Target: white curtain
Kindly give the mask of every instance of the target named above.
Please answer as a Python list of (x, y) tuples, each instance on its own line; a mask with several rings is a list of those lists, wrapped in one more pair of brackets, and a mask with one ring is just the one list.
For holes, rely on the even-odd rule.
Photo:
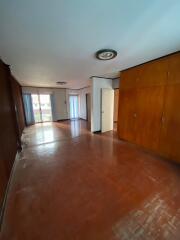
[(74, 95), (70, 96), (69, 95), (70, 109), (70, 117), (71, 119), (75, 119), (79, 118), (79, 109), (78, 96), (72, 96)]
[(34, 115), (33, 110), (32, 101), (31, 94), (26, 94), (28, 93), (24, 94), (23, 93), (23, 98), (25, 113), (26, 123), (27, 125), (31, 125), (35, 123)]

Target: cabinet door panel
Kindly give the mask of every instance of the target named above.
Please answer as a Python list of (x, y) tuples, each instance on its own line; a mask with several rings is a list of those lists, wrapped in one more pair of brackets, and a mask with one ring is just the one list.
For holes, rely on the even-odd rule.
[(172, 85), (167, 85), (166, 89), (165, 100), (164, 109), (163, 122), (161, 130), (160, 143), (160, 152), (165, 156), (173, 159), (179, 162), (180, 164), (180, 84), (176, 84)]
[(120, 89), (124, 90), (125, 89), (129, 89), (137, 87), (138, 82), (140, 73), (140, 71), (139, 67), (135, 67), (130, 69), (129, 69), (122, 72), (120, 76)]
[(149, 149), (156, 151), (158, 148), (162, 116), (164, 99), (164, 86), (154, 86), (156, 87), (138, 89), (137, 96), (137, 103), (136, 107), (137, 115), (137, 120), (136, 125), (137, 129), (136, 138), (136, 142), (137, 144), (148, 148)]
[[(156, 60), (155, 60), (127, 70), (123, 71), (120, 76), (120, 88), (123, 89), (137, 88), (148, 87), (164, 85), (167, 83), (168, 66), (169, 62), (168, 58), (164, 58)], [(174, 60), (177, 62), (177, 59)]]
[(138, 87), (149, 87), (163, 85), (167, 83), (167, 74), (168, 62), (167, 58), (163, 58), (161, 59), (155, 60), (151, 62), (145, 64), (141, 66), (140, 73), (140, 77), (138, 83)]
[(119, 93), (119, 104), (118, 131), (119, 137), (126, 140), (134, 142), (135, 138), (136, 130), (136, 119), (134, 113), (135, 115), (136, 103), (136, 90), (132, 89), (133, 90), (121, 91)]
[(168, 84), (173, 84), (180, 83), (180, 53), (175, 53), (177, 54), (174, 54), (168, 57)]

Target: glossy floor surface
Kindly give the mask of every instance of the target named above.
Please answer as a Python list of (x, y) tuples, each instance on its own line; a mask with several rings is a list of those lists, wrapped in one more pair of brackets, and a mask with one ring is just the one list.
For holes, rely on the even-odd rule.
[(133, 145), (118, 140), (115, 133), (110, 132), (105, 134), (92, 134), (87, 130), (85, 121), (73, 121), (69, 122), (39, 124), (26, 129), (23, 137), (24, 148), (16, 162), (7, 200), (1, 231), (1, 240), (162, 240), (180, 240), (180, 166), (144, 151)]

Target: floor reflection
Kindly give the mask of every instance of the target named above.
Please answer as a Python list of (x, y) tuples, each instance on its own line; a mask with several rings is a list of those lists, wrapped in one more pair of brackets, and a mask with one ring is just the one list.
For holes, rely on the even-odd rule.
[(80, 123), (82, 123), (78, 120), (72, 120), (70, 121), (70, 125), (71, 133), (72, 137), (76, 137), (80, 135), (80, 127), (81, 129)]
[(40, 144), (49, 143), (51, 142), (64, 140), (72, 138), (77, 137), (84, 133), (90, 133), (90, 132), (87, 127), (88, 123), (84, 120), (71, 120), (73, 121), (68, 120), (68, 121), (53, 122), (43, 123), (39, 123), (32, 126), (26, 128), (24, 132), (23, 139), (24, 146), (32, 146)]

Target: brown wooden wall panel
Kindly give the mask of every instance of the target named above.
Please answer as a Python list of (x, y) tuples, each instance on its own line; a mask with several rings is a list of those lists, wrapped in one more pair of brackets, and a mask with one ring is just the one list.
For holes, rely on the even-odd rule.
[(136, 91), (132, 90), (134, 89), (129, 89), (126, 91), (120, 91), (119, 102), (118, 124), (118, 133), (119, 137), (125, 140), (131, 141), (133, 142), (135, 141), (136, 131), (136, 100), (135, 102), (136, 96)]
[(114, 122), (117, 122), (118, 118), (118, 108), (119, 94), (119, 89), (115, 89), (114, 92)]
[(14, 77), (12, 75), (11, 80), (12, 88), (14, 104), (15, 104), (16, 116), (18, 124), (19, 137), (21, 137), (23, 130), (25, 127), (25, 118), (23, 102), (22, 95), (22, 89), (20, 85)]
[(174, 84), (179, 83), (180, 85), (180, 53), (175, 53), (177, 54), (174, 54), (170, 56), (169, 55), (168, 62), (168, 84)]
[(180, 113), (179, 109), (180, 103), (180, 52), (174, 54), (149, 62), (127, 70), (123, 71), (121, 75), (119, 101), (119, 107), (118, 132), (119, 137), (152, 150), (164, 156), (172, 159), (180, 163)]
[(159, 147), (160, 151), (163, 155), (176, 160), (180, 163), (180, 84), (174, 84), (166, 86), (166, 91), (164, 109), (163, 120), (161, 129), (161, 133)]
[(135, 141), (137, 144), (152, 150), (157, 151), (159, 145), (160, 127), (162, 119), (163, 108), (164, 98), (164, 86), (153, 86), (155, 87), (145, 88), (141, 88), (137, 90), (137, 98), (133, 100), (136, 102), (136, 111), (137, 115), (136, 122), (136, 137)]
[(167, 76), (168, 72), (167, 71), (169, 62), (167, 58), (164, 58), (157, 60), (129, 69), (122, 72), (121, 75), (120, 90), (124, 90), (132, 88), (139, 88), (144, 87), (142, 88), (153, 86), (161, 86), (166, 84), (167, 82)]
[(0, 169), (0, 205), (1, 205), (4, 197), (5, 191), (7, 184), (11, 171), (17, 150), (19, 145), (18, 138), (18, 131), (16, 118), (14, 105), (12, 91), (11, 80), (11, 76), (10, 71), (8, 66), (6, 65), (0, 60), (0, 115)]
[(8, 178), (5, 166), (5, 164), (2, 160), (1, 158), (0, 165), (0, 210), (1, 208), (1, 204), (2, 206), (3, 199), (6, 189), (7, 184), (8, 182)]
[(167, 82), (167, 77), (168, 59), (166, 58), (161, 58), (163, 59), (156, 60), (148, 63), (141, 66), (139, 66), (139, 72), (140, 74), (138, 79), (137, 86), (139, 88), (144, 87), (158, 86), (162, 86), (166, 84)]
[(125, 90), (125, 89), (129, 89), (137, 87), (140, 75), (140, 69), (139, 67), (135, 67), (133, 68), (126, 70), (128, 71), (123, 71), (120, 76), (121, 80), (120, 85), (120, 89)]

